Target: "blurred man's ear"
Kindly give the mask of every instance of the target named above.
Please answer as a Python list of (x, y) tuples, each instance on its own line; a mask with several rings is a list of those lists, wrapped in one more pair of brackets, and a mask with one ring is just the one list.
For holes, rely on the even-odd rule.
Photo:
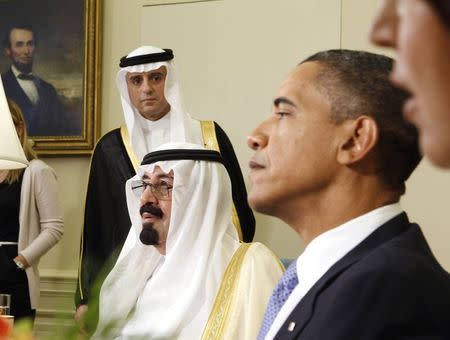
[(348, 120), (342, 123), (342, 142), (339, 148), (337, 157), (339, 164), (348, 165), (358, 162), (365, 158), (375, 146), (379, 138), (379, 133), (377, 124), (373, 118), (368, 116), (360, 116), (355, 119)]

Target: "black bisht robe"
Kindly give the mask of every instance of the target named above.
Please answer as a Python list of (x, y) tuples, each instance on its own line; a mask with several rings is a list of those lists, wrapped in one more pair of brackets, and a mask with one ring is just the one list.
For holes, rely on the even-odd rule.
[[(128, 213), (125, 190), (125, 184), (128, 179), (133, 177), (136, 173), (121, 135), (120, 127), (103, 136), (96, 146), (92, 158), (85, 207), (84, 223), (80, 251), (80, 261), (75, 302), (76, 306), (88, 303), (89, 295), (98, 296), (101, 284), (115, 263), (130, 229), (131, 223)], [(244, 242), (252, 242), (255, 230), (255, 219), (247, 201), (247, 194), (243, 178), (235, 152), (227, 135), (219, 125), (214, 122), (216, 137), (225, 166), (231, 178), (233, 199), (240, 223)]]

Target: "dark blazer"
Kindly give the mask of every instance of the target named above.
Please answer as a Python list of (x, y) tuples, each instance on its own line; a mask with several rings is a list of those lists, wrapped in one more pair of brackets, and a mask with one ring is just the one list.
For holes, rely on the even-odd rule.
[(39, 96), (39, 100), (36, 105), (31, 102), (26, 94), (19, 84), (13, 72), (10, 68), (8, 71), (2, 74), (2, 78), (6, 96), (18, 104), (24, 114), (27, 127), (27, 131), (30, 136), (52, 136), (75, 135), (81, 135), (81, 126), (65, 109), (55, 89), (51, 84), (36, 76), (34, 80)]
[(418, 225), (409, 223), (407, 215), (403, 213), (389, 221), (375, 231), (327, 271), (324, 275), (311, 289), (300, 302), (280, 329), (275, 339), (329, 340), (412, 339), (450, 339), (450, 276), (439, 264), (434, 257)]

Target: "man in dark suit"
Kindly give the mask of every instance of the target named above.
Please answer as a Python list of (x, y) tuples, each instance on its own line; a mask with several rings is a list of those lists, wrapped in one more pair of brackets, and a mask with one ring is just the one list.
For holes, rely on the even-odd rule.
[(2, 78), (6, 95), (10, 99), (17, 103), (24, 113), (28, 131), (30, 136), (50, 136), (79, 135), (81, 131), (80, 127), (65, 109), (54, 87), (49, 83), (32, 73), (32, 69), (36, 44), (35, 34), (32, 27), (26, 24), (16, 24), (10, 26), (7, 30), (4, 41), (5, 54), (11, 59), (12, 64), (9, 70), (2, 74)]
[(307, 248), (290, 266), (273, 292), (258, 339), (403, 339), (407, 338), (450, 339), (450, 281), (448, 273), (436, 261), (418, 225), (409, 222), (398, 201), (405, 190), (405, 182), (420, 161), (416, 129), (402, 119), (401, 109), (407, 94), (389, 84), (388, 76), (393, 64), (390, 58), (365, 52), (342, 50), (331, 50), (313, 55), (298, 65), (282, 84), (273, 106), (273, 114), (252, 132), (247, 143), (256, 152), (250, 162), (251, 190), (249, 194), (250, 205), (257, 211), (278, 217), (291, 226), (305, 242)]

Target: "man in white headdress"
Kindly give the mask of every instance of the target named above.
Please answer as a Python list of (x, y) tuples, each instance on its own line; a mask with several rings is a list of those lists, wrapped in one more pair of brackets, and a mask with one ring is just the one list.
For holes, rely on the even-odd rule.
[(137, 175), (126, 183), (127, 202), (132, 226), (117, 263), (107, 277), (100, 292), (100, 304), (99, 323), (93, 338), (114, 339), (144, 338), (155, 339), (255, 339), (263, 316), (264, 309), (272, 290), (282, 273), (282, 265), (270, 250), (260, 243), (241, 243), (231, 217), (232, 204), (230, 180), (219, 153), (193, 144), (171, 143), (145, 156)]
[(225, 133), (216, 122), (208, 121), (199, 121), (191, 118), (184, 109), (174, 67), (172, 50), (148, 46), (142, 46), (121, 59), (117, 80), (117, 84), (121, 98), (126, 126), (110, 131), (97, 143), (92, 160), (85, 207), (85, 213), (80, 252), (80, 260), (77, 291), (75, 299), (78, 318), (86, 309), (86, 305), (96, 279), (107, 274), (115, 261), (129, 230), (131, 223), (126, 209), (125, 190), (125, 181), (135, 175), (137, 167), (144, 156), (158, 146), (168, 142), (189, 142), (202, 145), (220, 152), (231, 179), (234, 205), (233, 211), (234, 223), (242, 240), (249, 242), (253, 239), (255, 222), (253, 214), (247, 203), (247, 195), (241, 171), (231, 143)]

